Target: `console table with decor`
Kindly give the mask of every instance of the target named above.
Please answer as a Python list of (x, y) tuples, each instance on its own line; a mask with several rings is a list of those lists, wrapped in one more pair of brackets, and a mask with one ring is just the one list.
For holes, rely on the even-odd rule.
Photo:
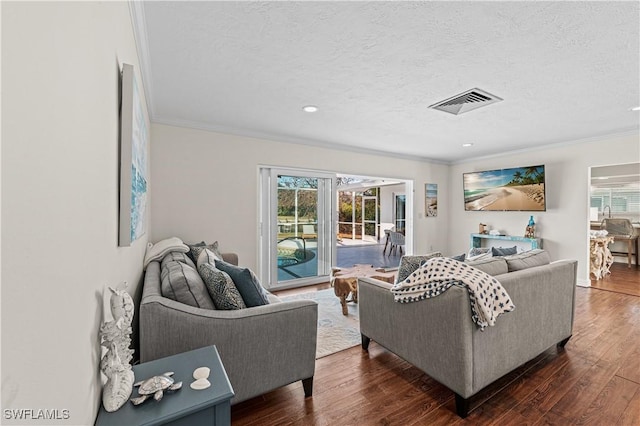
[[(230, 400), (234, 397), (234, 393), (215, 346), (205, 347), (133, 366), (136, 382), (141, 381), (166, 372), (174, 372), (173, 379), (183, 382), (182, 388), (175, 391), (165, 391), (161, 401), (155, 401), (152, 397), (136, 407), (129, 401), (117, 411), (109, 413), (101, 406), (95, 425), (99, 426), (116, 425), (207, 425), (226, 426), (231, 424), (230, 407)], [(194, 390), (189, 385), (194, 381), (193, 372), (198, 367), (209, 367), (210, 371), (208, 379), (212, 385), (208, 388), (203, 390)], [(138, 397), (138, 387), (134, 387), (131, 397)]]
[(514, 242), (527, 244), (531, 250), (535, 249), (542, 248), (542, 238), (529, 238), (516, 236), (500, 235), (480, 234), (476, 233), (472, 233), (470, 237), (470, 244), (471, 248), (478, 248), (482, 246), (482, 240), (498, 240)]

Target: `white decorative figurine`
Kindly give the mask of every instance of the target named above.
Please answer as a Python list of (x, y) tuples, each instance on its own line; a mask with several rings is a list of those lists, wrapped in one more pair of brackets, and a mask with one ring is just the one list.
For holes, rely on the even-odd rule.
[(124, 290), (118, 290), (108, 287), (111, 293), (110, 302), (110, 308), (113, 319), (109, 321), (104, 321), (100, 328), (100, 342), (107, 350), (100, 362), (100, 370), (108, 378), (103, 390), (103, 404), (107, 412), (117, 411), (127, 400), (132, 393), (134, 378), (131, 363), (133, 352), (129, 347), (131, 343), (130, 335), (132, 331), (131, 324), (133, 319), (134, 305), (131, 296)]
[(157, 401), (161, 401), (165, 390), (173, 391), (178, 390), (182, 387), (182, 382), (175, 382), (173, 378), (174, 372), (167, 372), (159, 376), (155, 376), (143, 381), (138, 382), (133, 386), (139, 386), (138, 392), (140, 396), (132, 399), (131, 400), (134, 405), (138, 405), (142, 403), (146, 400), (151, 397)]

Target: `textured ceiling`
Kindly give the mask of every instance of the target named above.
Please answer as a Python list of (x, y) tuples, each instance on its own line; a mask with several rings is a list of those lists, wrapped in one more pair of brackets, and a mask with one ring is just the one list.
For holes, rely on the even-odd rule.
[[(453, 162), (537, 146), (639, 131), (640, 113), (628, 109), (640, 105), (640, 2), (617, 2), (146, 2), (133, 4), (134, 18), (152, 121), (286, 141), (367, 150)], [(477, 87), (505, 100), (458, 116), (430, 109), (429, 105)], [(320, 108), (316, 113), (305, 113), (300, 109), (309, 103)], [(475, 144), (463, 149), (462, 143)]]

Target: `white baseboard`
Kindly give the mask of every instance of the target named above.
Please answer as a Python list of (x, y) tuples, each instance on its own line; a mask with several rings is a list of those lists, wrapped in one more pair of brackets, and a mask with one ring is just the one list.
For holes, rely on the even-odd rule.
[(591, 287), (591, 284), (589, 279), (577, 279), (577, 284), (575, 285), (582, 287)]

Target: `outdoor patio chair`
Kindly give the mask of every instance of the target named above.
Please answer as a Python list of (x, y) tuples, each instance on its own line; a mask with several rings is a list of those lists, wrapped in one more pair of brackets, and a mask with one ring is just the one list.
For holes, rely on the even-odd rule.
[(405, 236), (401, 233), (393, 231), (389, 231), (391, 232), (389, 233), (391, 246), (389, 252), (389, 256), (393, 251), (395, 255), (395, 251), (396, 253), (398, 246), (400, 249), (400, 254), (404, 253), (403, 252), (403, 247), (405, 244)]

